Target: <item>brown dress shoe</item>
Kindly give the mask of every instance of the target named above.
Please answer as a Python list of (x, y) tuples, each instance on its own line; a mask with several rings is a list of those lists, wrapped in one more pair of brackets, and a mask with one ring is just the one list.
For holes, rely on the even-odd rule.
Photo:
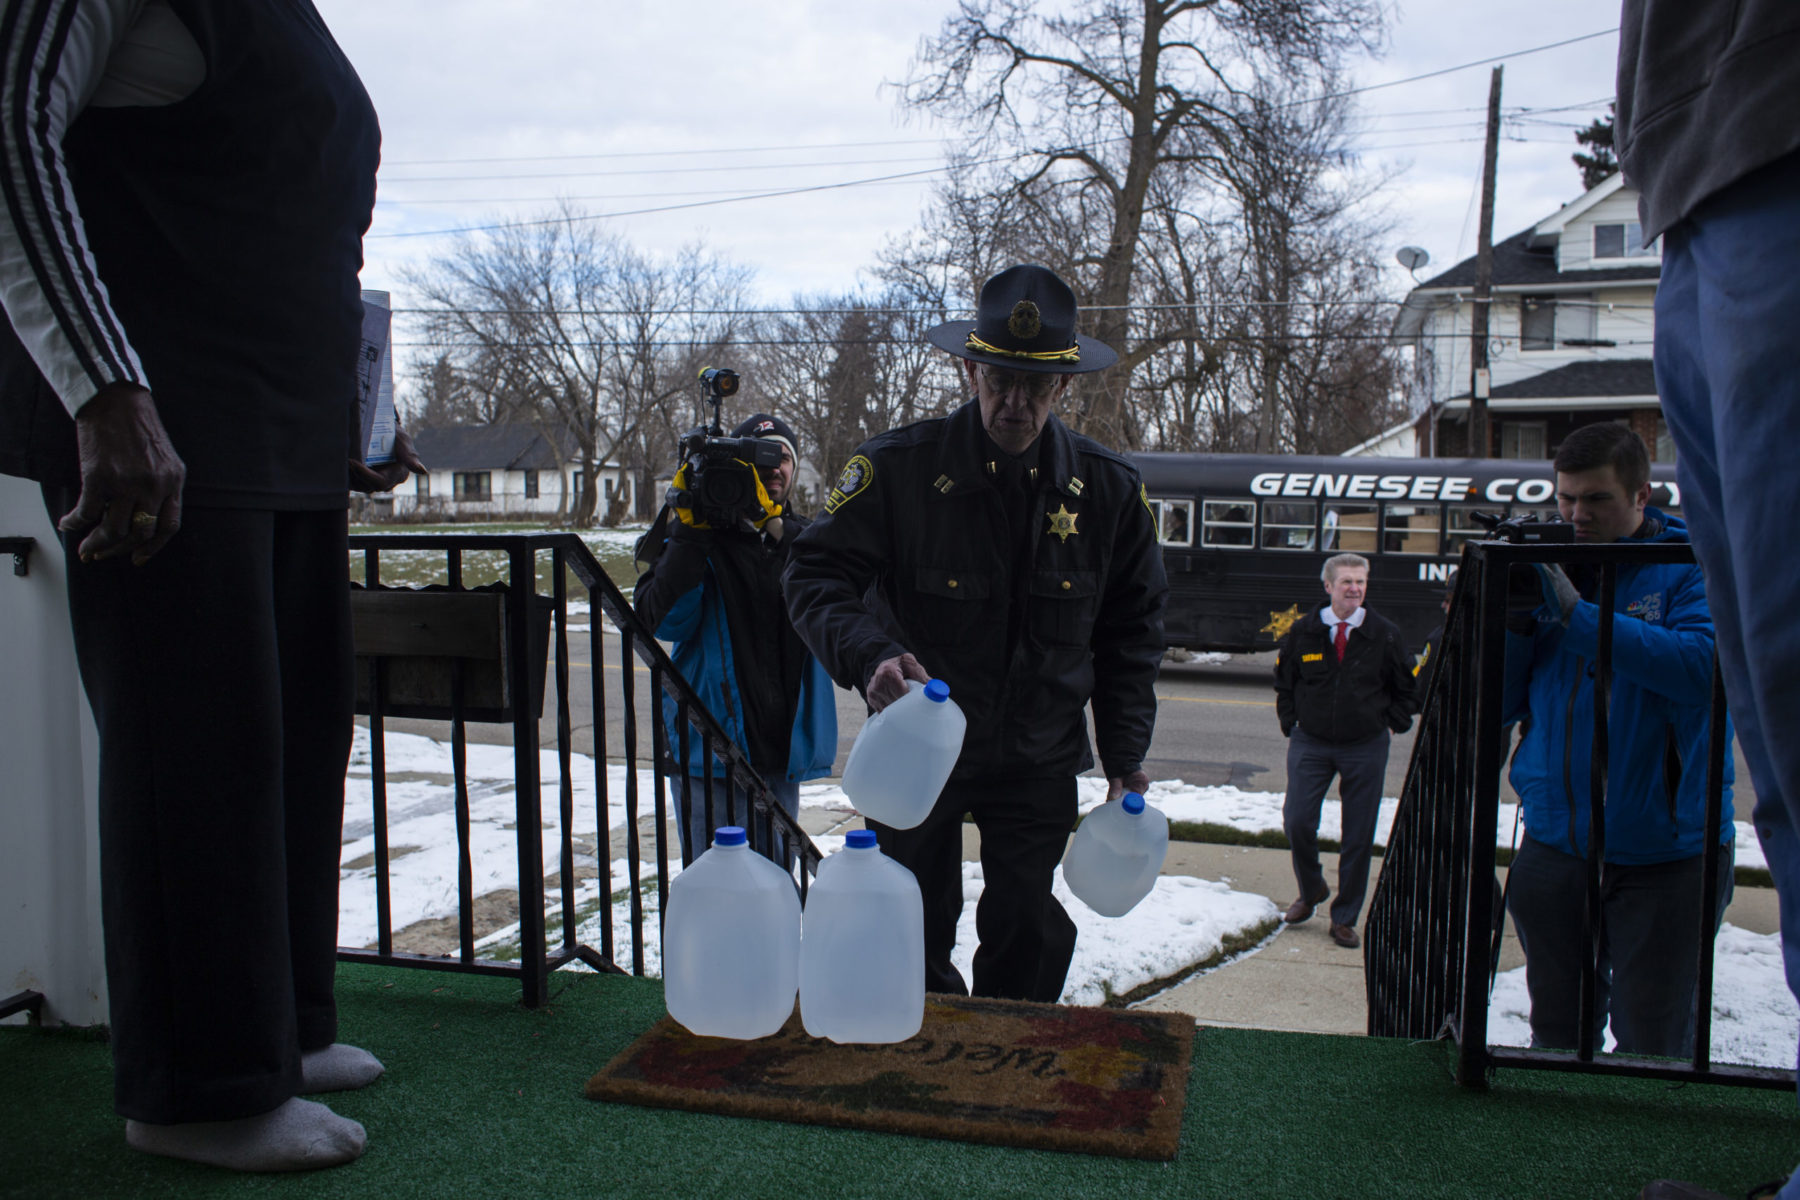
[(1298, 924), (1310, 919), (1314, 914), (1317, 905), (1327, 900), (1330, 894), (1329, 885), (1325, 889), (1310, 898), (1303, 897), (1293, 902), (1286, 911), (1283, 918), (1286, 924)]
[(1358, 935), (1353, 926), (1332, 922), (1330, 929), (1330, 935), (1333, 941), (1345, 948), (1357, 948), (1360, 943)]

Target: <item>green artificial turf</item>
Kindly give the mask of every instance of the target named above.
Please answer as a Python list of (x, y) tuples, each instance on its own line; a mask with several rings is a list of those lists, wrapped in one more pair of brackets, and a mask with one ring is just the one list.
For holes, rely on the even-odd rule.
[(1179, 1157), (1172, 1165), (986, 1146), (597, 1103), (582, 1098), (584, 1080), (664, 1012), (658, 982), (566, 973), (555, 975), (549, 1008), (526, 1012), (509, 981), (384, 968), (340, 967), (341, 1038), (368, 1047), (386, 1062), (389, 1074), (368, 1090), (328, 1098), (334, 1109), (367, 1125), (371, 1148), (357, 1164), (309, 1175), (241, 1176), (129, 1152), (111, 1105), (107, 1046), (79, 1033), (0, 1029), (0, 1197), (272, 1196), (413, 1198), (670, 1196), (803, 1200), (948, 1198), (1309, 1197), (1631, 1197), (1648, 1178), (1676, 1175), (1733, 1193), (1784, 1172), (1800, 1155), (1800, 1118), (1790, 1093), (1503, 1071), (1486, 1093), (1456, 1088), (1445, 1044), (1205, 1028), (1199, 1036)]

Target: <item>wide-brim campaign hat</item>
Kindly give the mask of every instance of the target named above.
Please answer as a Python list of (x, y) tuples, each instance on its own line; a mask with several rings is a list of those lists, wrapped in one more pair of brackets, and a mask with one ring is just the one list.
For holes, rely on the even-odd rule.
[(1103, 369), (1117, 362), (1117, 353), (1104, 343), (1075, 333), (1077, 306), (1072, 289), (1052, 271), (1041, 266), (1019, 265), (991, 277), (981, 290), (975, 321), (950, 321), (926, 332), (928, 342), (959, 357), (1012, 370), (1058, 374), (1086, 373)]

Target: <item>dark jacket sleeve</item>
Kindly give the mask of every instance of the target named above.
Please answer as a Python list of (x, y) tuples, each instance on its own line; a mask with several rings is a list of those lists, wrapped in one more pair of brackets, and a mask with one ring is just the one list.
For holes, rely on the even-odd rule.
[(1411, 728), (1412, 718), (1419, 710), (1418, 681), (1414, 676), (1412, 663), (1407, 660), (1402, 639), (1396, 628), (1389, 635), (1386, 646), (1386, 660), (1384, 667), (1390, 700), (1384, 716), (1389, 729), (1399, 735)]
[(701, 586), (705, 578), (710, 539), (708, 531), (697, 531), (676, 521), (670, 521), (671, 532), (663, 550), (637, 582), (633, 595), (633, 606), (639, 617), (665, 640), (680, 638), (680, 631), (664, 632), (659, 628), (684, 596)]
[(1294, 692), (1296, 680), (1294, 645), (1298, 626), (1297, 621), (1283, 637), (1278, 645), (1274, 676), (1277, 713), (1281, 731), (1284, 737), (1290, 736), (1297, 720)]
[(881, 469), (886, 465), (865, 446), (860, 454), (877, 462), (868, 485), (841, 501), (834, 496), (835, 509), (820, 516), (794, 540), (783, 579), (783, 590), (792, 623), (804, 642), (838, 685), (863, 692), (878, 663), (906, 652), (871, 611), (865, 599), (888, 567), (890, 539), (888, 508), (892, 483)]
[(1154, 524), (1135, 477), (1116, 526), (1110, 573), (1091, 637), (1095, 683), (1091, 700), (1098, 753), (1107, 778), (1119, 778), (1141, 768), (1154, 731), (1156, 704), (1154, 688), (1164, 648), (1163, 620), (1168, 588)]

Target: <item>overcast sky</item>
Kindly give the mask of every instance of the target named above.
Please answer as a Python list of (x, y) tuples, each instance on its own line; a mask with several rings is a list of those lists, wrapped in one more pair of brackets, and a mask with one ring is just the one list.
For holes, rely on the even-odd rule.
[[(755, 271), (759, 299), (777, 306), (796, 292), (854, 288), (885, 239), (915, 225), (942, 157), (947, 132), (899, 111), (891, 82), (904, 78), (921, 37), (936, 30), (954, 1), (682, 0), (632, 5), (613, 0), (315, 0), (375, 99), (385, 133), (380, 199), (366, 248), (365, 286), (393, 288), (397, 308), (407, 304), (397, 267), (448, 245), (428, 231), (534, 216), (565, 196), (594, 213), (622, 213), (757, 192), (924, 173), (886, 182), (608, 219), (607, 225), (648, 250), (669, 251), (696, 238)], [(1613, 92), (1617, 33), (1534, 54), (1514, 53), (1617, 26), (1618, 0), (1518, 0), (1502, 5), (1461, 0), (1403, 0), (1393, 6), (1388, 52), (1353, 66), (1353, 83), (1364, 88), (1506, 53), (1503, 105), (1509, 115), (1500, 152), (1495, 240), (1531, 224), (1580, 194), (1572, 131), (1603, 112)], [(1363, 131), (1357, 139), (1369, 165), (1397, 171), (1380, 200), (1395, 222), (1391, 248), (1418, 244), (1433, 256), (1425, 277), (1474, 252), (1482, 130), (1491, 67), (1480, 66), (1362, 94)], [(1393, 268), (1396, 298), (1407, 277)]]

